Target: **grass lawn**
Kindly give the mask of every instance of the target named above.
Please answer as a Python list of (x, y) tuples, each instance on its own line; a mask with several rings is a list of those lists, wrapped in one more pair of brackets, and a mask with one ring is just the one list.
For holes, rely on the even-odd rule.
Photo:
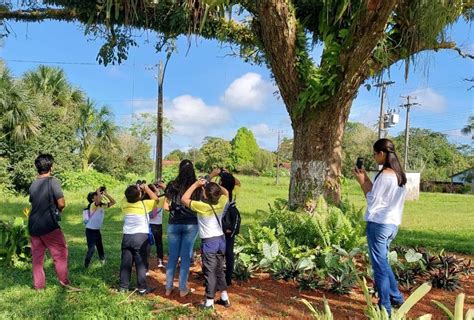
[[(207, 318), (209, 314), (197, 312), (195, 308), (179, 308), (155, 314), (150, 310), (170, 307), (171, 303), (166, 299), (159, 297), (151, 299), (133, 298), (126, 301), (127, 294), (111, 294), (111, 288), (116, 287), (118, 280), (122, 223), (122, 216), (119, 208), (112, 208), (107, 212), (102, 233), (108, 263), (103, 267), (95, 259), (88, 270), (83, 270), (83, 261), (86, 251), (86, 245), (82, 221), (82, 209), (85, 205), (86, 189), (82, 192), (66, 192), (67, 207), (61, 224), (66, 236), (69, 247), (70, 277), (74, 285), (83, 288), (83, 292), (75, 293), (65, 292), (57, 283), (51, 259), (46, 259), (47, 290), (38, 293), (31, 290), (31, 266), (27, 264), (14, 268), (2, 268), (0, 275), (0, 319), (30, 318), (35, 319), (61, 319), (150, 318), (167, 319), (185, 315), (197, 318)], [(402, 227), (396, 239), (396, 244), (424, 246), (474, 254), (474, 196), (423, 193), (420, 200), (406, 203)], [(260, 221), (260, 217), (256, 210), (266, 210), (275, 198), (287, 198), (289, 178), (282, 178), (279, 186), (274, 186), (274, 178), (239, 177), (243, 186), (238, 198), (239, 208), (242, 214), (244, 227)], [(0, 220), (9, 219), (16, 216), (21, 216), (23, 208), (29, 206), (27, 196), (1, 199)], [(364, 197), (353, 181), (345, 185), (344, 194), (359, 207), (364, 206)], [(123, 190), (112, 190), (111, 193), (118, 201), (122, 198)], [(166, 250), (166, 237), (164, 237)]]

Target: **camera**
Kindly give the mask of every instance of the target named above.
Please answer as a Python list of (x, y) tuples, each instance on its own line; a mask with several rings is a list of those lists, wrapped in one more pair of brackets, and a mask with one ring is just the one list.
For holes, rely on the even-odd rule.
[(358, 157), (356, 163), (357, 170), (358, 168), (359, 170), (363, 168), (364, 163), (364, 159), (362, 157)]
[(106, 189), (106, 186), (101, 186), (99, 189), (99, 190), (102, 194)]
[(137, 185), (147, 184), (146, 180), (137, 180), (136, 182), (136, 186)]

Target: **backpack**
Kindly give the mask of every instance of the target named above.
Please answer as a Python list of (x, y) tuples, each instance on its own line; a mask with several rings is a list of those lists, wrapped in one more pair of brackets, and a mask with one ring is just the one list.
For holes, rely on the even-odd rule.
[(222, 219), (222, 227), (224, 234), (229, 235), (229, 234), (224, 231), (228, 230), (232, 231), (230, 235), (231, 237), (233, 237), (238, 234), (239, 234), (240, 230), (241, 218), (240, 213), (236, 206), (235, 202), (230, 202), (224, 212)]

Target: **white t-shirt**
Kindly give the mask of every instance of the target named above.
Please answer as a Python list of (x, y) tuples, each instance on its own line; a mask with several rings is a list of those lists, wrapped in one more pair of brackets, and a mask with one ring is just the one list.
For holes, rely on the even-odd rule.
[(225, 208), (228, 203), (228, 197), (222, 194), (218, 201), (218, 203), (211, 208), (209, 204), (202, 201), (191, 201), (190, 209), (196, 212), (198, 220), (200, 238), (203, 239), (225, 235), (224, 234), (221, 227), (222, 223), (222, 219), (225, 209)]
[(100, 230), (103, 224), (105, 210), (102, 206), (96, 207), (94, 203), (92, 203), (89, 210), (85, 209), (84, 211), (83, 209), (83, 219), (85, 223), (86, 221), (86, 229)]
[(155, 207), (149, 214), (150, 218), (149, 221), (150, 224), (161, 225), (162, 223), (163, 208), (161, 208)]
[(365, 216), (365, 221), (373, 222), (381, 224), (389, 224), (400, 225), (402, 217), (405, 199), (407, 192), (406, 186), (400, 187), (398, 185), (397, 177), (395, 174), (387, 173), (381, 173), (374, 182), (371, 191), (367, 193), (367, 208)]

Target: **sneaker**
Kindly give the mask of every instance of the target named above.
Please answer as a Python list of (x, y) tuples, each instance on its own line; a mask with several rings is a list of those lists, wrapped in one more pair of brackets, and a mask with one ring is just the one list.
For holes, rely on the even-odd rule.
[(101, 265), (105, 265), (106, 263), (106, 259), (101, 259), (103, 260), (100, 260)]
[(121, 293), (128, 293), (129, 291), (129, 289), (127, 288), (119, 288), (118, 292)]
[(222, 298), (218, 300), (217, 299), (216, 304), (223, 306), (227, 308), (230, 308), (230, 301), (228, 300), (222, 300)]
[(394, 308), (398, 309), (402, 306), (404, 302), (403, 300), (401, 301), (390, 298), (391, 306)]
[(205, 306), (207, 305), (204, 303), (199, 304), (197, 307), (199, 308), (197, 309), (206, 310), (213, 310), (214, 308), (214, 306), (213, 305), (209, 306)]
[(151, 276), (150, 275), (149, 271), (147, 271), (146, 274), (147, 277)]
[(163, 263), (162, 259), (158, 259), (158, 263), (157, 267), (160, 268), (165, 268), (164, 264)]
[(222, 298), (218, 300), (214, 303), (224, 306), (225, 308), (229, 308), (231, 305), (229, 300), (223, 300)]
[(157, 288), (153, 288), (149, 287), (150, 288), (138, 290), (138, 294), (141, 295), (145, 295), (155, 291), (156, 289)]

